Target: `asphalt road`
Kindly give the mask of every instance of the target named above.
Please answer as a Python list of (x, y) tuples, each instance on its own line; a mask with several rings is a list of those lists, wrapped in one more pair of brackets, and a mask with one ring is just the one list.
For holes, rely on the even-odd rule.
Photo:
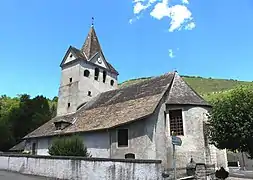
[(246, 171), (240, 170), (237, 168), (229, 168), (229, 173), (231, 177), (246, 178), (253, 179), (253, 171)]
[(22, 175), (18, 173), (9, 172), (5, 171), (0, 171), (0, 180), (50, 180), (49, 178), (45, 178), (41, 177), (33, 176)]

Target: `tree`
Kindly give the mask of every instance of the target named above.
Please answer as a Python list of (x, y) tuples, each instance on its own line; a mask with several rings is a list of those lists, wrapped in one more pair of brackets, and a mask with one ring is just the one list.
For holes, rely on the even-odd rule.
[(209, 116), (209, 138), (212, 144), (213, 144), (218, 148), (222, 149), (226, 149), (234, 151), (238, 150), (242, 152), (246, 152), (250, 158), (253, 158), (253, 112), (253, 91), (249, 88), (241, 86), (232, 90), (227, 93), (220, 96), (216, 99), (212, 100), (213, 107), (211, 112)]
[(78, 156), (87, 157), (91, 157), (91, 155), (87, 152), (87, 148), (84, 145), (82, 139), (78, 136), (74, 135), (74, 136), (63, 137), (59, 137), (53, 141), (53, 142), (49, 149), (49, 153), (50, 155), (61, 156)]

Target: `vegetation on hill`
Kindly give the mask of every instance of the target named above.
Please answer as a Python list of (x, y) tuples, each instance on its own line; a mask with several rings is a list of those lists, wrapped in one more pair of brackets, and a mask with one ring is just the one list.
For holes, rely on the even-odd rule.
[[(240, 81), (231, 79), (221, 79), (205, 78), (197, 76), (184, 76), (183, 74), (182, 78), (197, 92), (205, 99), (209, 101), (214, 98), (215, 98), (221, 93), (223, 93), (230, 90), (242, 85), (244, 86), (248, 86), (252, 88), (253, 88), (253, 82)], [(141, 78), (128, 80), (118, 85), (121, 87), (125, 87), (151, 78), (152, 77), (147, 77), (145, 78)]]

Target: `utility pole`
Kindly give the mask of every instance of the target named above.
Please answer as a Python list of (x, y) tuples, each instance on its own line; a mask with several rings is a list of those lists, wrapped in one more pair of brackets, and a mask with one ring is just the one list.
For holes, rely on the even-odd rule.
[(176, 152), (175, 153), (176, 149), (175, 151), (175, 146), (173, 143), (173, 161), (174, 175), (174, 180), (178, 179), (176, 177), (176, 154), (175, 156)]
[(172, 133), (172, 137), (171, 135), (172, 139), (173, 151), (173, 162), (174, 176), (174, 180), (175, 180), (177, 179), (176, 174), (176, 150), (175, 146), (178, 145), (176, 146), (181, 146), (182, 142), (181, 138), (177, 137), (175, 133), (173, 131)]

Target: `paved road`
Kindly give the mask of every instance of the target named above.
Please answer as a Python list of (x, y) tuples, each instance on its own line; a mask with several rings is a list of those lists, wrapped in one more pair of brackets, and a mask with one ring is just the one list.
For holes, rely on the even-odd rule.
[(34, 176), (30, 176), (22, 175), (18, 173), (9, 172), (5, 171), (0, 171), (0, 180), (51, 180), (48, 178), (38, 177)]
[(253, 171), (246, 171), (240, 170), (237, 168), (230, 168), (229, 171), (230, 176), (234, 177), (245, 178), (253, 179)]

